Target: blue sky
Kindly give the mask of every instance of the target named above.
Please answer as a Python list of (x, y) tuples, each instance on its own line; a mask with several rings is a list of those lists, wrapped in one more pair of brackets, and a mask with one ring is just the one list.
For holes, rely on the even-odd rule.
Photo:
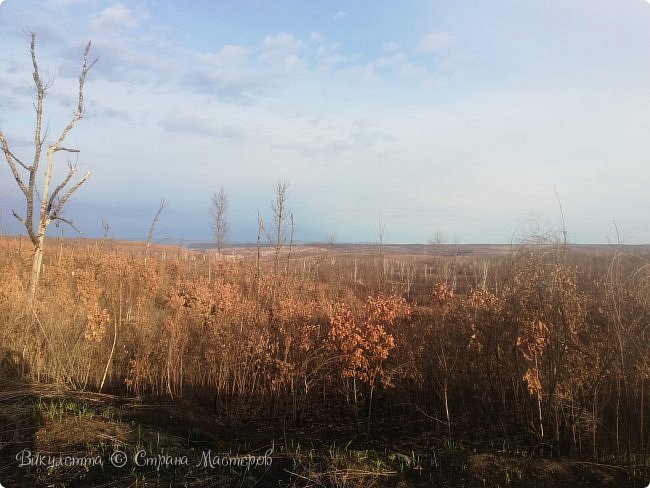
[[(36, 31), (42, 72), (54, 79), (45, 111), (53, 135), (71, 115), (82, 48), (89, 39), (99, 60), (86, 82), (86, 116), (70, 135), (68, 144), (80, 148), (78, 167), (93, 176), (68, 203), (66, 214), (86, 236), (102, 235), (102, 218), (111, 225), (110, 235), (117, 238), (144, 238), (161, 196), (170, 202), (161, 222), (161, 234), (173, 239), (206, 240), (212, 236), (207, 213), (211, 194), (223, 186), (230, 200), (231, 241), (255, 241), (257, 208), (268, 219), (273, 186), (280, 178), (290, 183), (289, 202), (295, 216), (296, 239), (313, 241), (334, 233), (339, 242), (374, 241), (380, 218), (387, 242), (426, 242), (439, 230), (450, 242), (508, 242), (539, 227), (555, 231), (562, 225), (555, 191), (562, 202), (570, 241), (595, 244), (615, 238), (614, 220), (627, 243), (650, 243), (650, 4), (643, 0), (534, 1), (508, 0), (452, 2), (390, 1), (321, 2), (293, 1), (197, 1), (7, 0), (0, 5), (0, 126), (17, 154), (28, 156), (34, 121), (27, 31)], [(19, 231), (10, 209), (22, 210), (18, 191), (5, 162), (0, 167), (0, 230)], [(56, 164), (65, 168), (65, 154)]]

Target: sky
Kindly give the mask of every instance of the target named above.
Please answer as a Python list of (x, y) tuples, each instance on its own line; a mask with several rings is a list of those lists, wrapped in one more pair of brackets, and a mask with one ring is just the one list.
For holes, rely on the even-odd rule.
[[(169, 202), (158, 225), (158, 239), (191, 241), (212, 239), (209, 215), (210, 196), (222, 186), (229, 199), (230, 242), (255, 242), (258, 212), (269, 223), (273, 188), (280, 180), (289, 183), (288, 203), (294, 215), (296, 241), (301, 241), (376, 242), (380, 225), (387, 243), (425, 243), (440, 234), (451, 243), (507, 243), (539, 231), (558, 232), (564, 220), (571, 243), (605, 243), (620, 240), (630, 244), (650, 243), (650, 3), (645, 0), (326, 1), (284, 0), (195, 1), (7, 0), (0, 4), (0, 126), (16, 156), (33, 158), (34, 100), (28, 32), (37, 33), (37, 55), (43, 76), (52, 82), (44, 110), (52, 141), (73, 114), (83, 47), (92, 40), (91, 56), (100, 58), (85, 81), (86, 114), (69, 135), (65, 145), (81, 150), (73, 157), (80, 174), (90, 170), (91, 177), (67, 203), (65, 214), (86, 237), (102, 236), (105, 221), (113, 238), (144, 239), (162, 197)], [(21, 232), (12, 210), (24, 215), (24, 202), (4, 159), (0, 163), (0, 232)], [(56, 176), (63, 175), (69, 153), (58, 153)], [(64, 228), (64, 236), (76, 236), (74, 229)]]

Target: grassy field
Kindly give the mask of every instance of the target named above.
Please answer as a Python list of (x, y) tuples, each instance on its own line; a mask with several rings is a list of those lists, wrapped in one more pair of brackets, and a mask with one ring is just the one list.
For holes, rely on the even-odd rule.
[(0, 483), (6, 486), (110, 486), (481, 487), (646, 486), (650, 480), (649, 385), (650, 250), (645, 247), (603, 246), (388, 246), (314, 245), (281, 250), (235, 247), (219, 256), (209, 251), (155, 246), (145, 262), (143, 244), (112, 241), (49, 240), (35, 309), (27, 309), (25, 299), (32, 251), (24, 240), (4, 237), (0, 245)]

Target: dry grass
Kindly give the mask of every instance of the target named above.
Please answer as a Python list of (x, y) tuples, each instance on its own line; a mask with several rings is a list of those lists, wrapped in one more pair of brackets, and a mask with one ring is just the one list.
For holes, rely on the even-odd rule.
[(345, 255), (326, 249), (283, 262), (278, 271), (268, 259), (258, 277), (253, 257), (218, 259), (210, 254), (171, 248), (153, 248), (146, 265), (141, 247), (110, 242), (49, 241), (36, 308), (28, 314), (24, 305), (30, 258), (30, 248), (16, 239), (0, 240), (0, 377), (64, 387), (68, 390), (196, 399), (226, 418), (278, 418), (297, 426), (306, 419), (327, 418), (372, 427), (372, 417), (391, 416), (398, 407), (430, 421), (431, 432), (452, 441), (480, 429), (487, 438), (507, 439), (539, 453), (562, 454), (574, 451), (600, 459), (607, 455), (619, 462), (646, 466), (650, 446), (649, 411), (650, 359), (647, 346), (650, 321), (650, 268), (648, 256), (611, 251), (603, 255), (545, 247), (514, 250), (510, 255), (472, 257)]

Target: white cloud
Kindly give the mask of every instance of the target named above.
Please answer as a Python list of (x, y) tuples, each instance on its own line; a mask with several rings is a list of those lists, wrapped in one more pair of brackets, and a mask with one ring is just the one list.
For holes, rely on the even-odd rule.
[[(101, 60), (93, 69), (93, 77), (97, 76), (112, 81), (123, 81), (133, 83), (143, 83), (148, 82), (161, 83), (160, 79), (169, 80), (169, 73), (174, 71), (179, 65), (178, 61), (156, 52), (142, 49), (129, 37), (118, 32), (112, 32), (108, 29), (105, 36), (97, 36), (97, 40), (93, 39), (92, 53)], [(70, 58), (62, 66), (70, 76), (78, 74), (78, 50), (76, 50), (74, 60)]]
[(388, 69), (401, 76), (406, 77), (421, 76), (426, 75), (427, 71), (424, 67), (416, 65), (410, 62), (405, 54), (400, 52), (397, 52), (391, 55), (380, 57), (374, 62), (374, 67)]
[(336, 65), (346, 62), (350, 63), (356, 60), (360, 57), (358, 53), (352, 54), (346, 54), (339, 52), (339, 45), (336, 43), (331, 43), (327, 45), (321, 45), (315, 50), (319, 58), (318, 67), (319, 71), (328, 71)]
[(304, 48), (304, 43), (289, 33), (281, 32), (277, 34), (265, 36), (258, 46), (226, 45), (213, 52), (195, 53), (193, 58), (198, 62), (198, 66), (185, 76), (183, 84), (191, 87), (194, 91), (213, 95), (222, 100), (246, 105), (258, 99), (262, 93), (276, 89), (280, 79), (306, 71), (306, 64), (299, 51)]
[(390, 53), (397, 51), (400, 47), (399, 44), (394, 41), (390, 41), (383, 44), (382, 49), (384, 51)]
[(281, 32), (273, 36), (267, 36), (264, 38), (263, 45), (265, 49), (276, 51), (291, 52), (297, 51), (302, 46), (302, 42), (295, 39), (292, 35), (285, 32)]
[(243, 137), (243, 133), (240, 130), (230, 126), (223, 126), (219, 127), (215, 125), (212, 119), (193, 115), (187, 115), (172, 114), (160, 120), (159, 125), (169, 132), (183, 133), (187, 133), (195, 135), (204, 136), (218, 137), (226, 139), (239, 139)]
[(376, 67), (385, 67), (403, 64), (406, 60), (406, 56), (402, 53), (396, 53), (390, 56), (386, 56), (379, 58), (376, 62)]
[(346, 57), (337, 53), (336, 53), (323, 57), (320, 63), (319, 67), (322, 69), (327, 70), (340, 63), (346, 60)]
[(99, 16), (95, 18), (93, 22), (96, 27), (104, 27), (114, 25), (129, 27), (137, 27), (139, 22), (139, 18), (132, 10), (120, 3), (114, 5), (103, 10)]
[(285, 32), (281, 32), (273, 36), (265, 36), (263, 43), (263, 51), (259, 57), (260, 60), (271, 65), (281, 66), (286, 70), (291, 71), (302, 68), (304, 64), (296, 53), (301, 49), (303, 45), (302, 41), (295, 39), (294, 36)]
[(432, 32), (421, 39), (417, 46), (416, 50), (421, 53), (434, 53), (442, 51), (450, 45), (454, 38), (450, 34), (443, 32)]
[(400, 75), (408, 77), (413, 76), (422, 76), (427, 73), (426, 69), (420, 66), (407, 62), (400, 66), (398, 72)]
[[(395, 136), (379, 128), (373, 123), (362, 119), (350, 123), (346, 122), (332, 125), (320, 126), (317, 132), (312, 134), (311, 140), (295, 142), (279, 146), (297, 151), (301, 156), (312, 157), (325, 157), (330, 158), (353, 154), (359, 156), (372, 151), (396, 140)], [(321, 122), (320, 117), (316, 123)]]
[(284, 67), (289, 70), (291, 70), (302, 67), (302, 63), (300, 59), (297, 55), (293, 54), (288, 54), (284, 59)]
[(224, 45), (219, 51), (197, 55), (197, 59), (223, 68), (230, 67), (237, 65), (241, 65), (245, 63), (250, 49), (240, 45)]
[(375, 75), (374, 68), (372, 62), (365, 65), (356, 65), (342, 71), (349, 79), (353, 81), (366, 82), (371, 81), (375, 79)]
[[(56, 7), (66, 7), (71, 5), (84, 4), (90, 3), (93, 0), (49, 0), (49, 4)], [(0, 0), (0, 4), (1, 2), (5, 0)]]
[(226, 45), (222, 47), (219, 53), (221, 58), (226, 62), (239, 62), (244, 61), (249, 51), (246, 47), (239, 45)]
[(333, 15), (333, 19), (336, 20), (343, 19), (347, 17), (348, 15), (346, 11), (340, 10)]
[(310, 35), (311, 41), (319, 44), (325, 42), (325, 36), (319, 32), (313, 31)]

